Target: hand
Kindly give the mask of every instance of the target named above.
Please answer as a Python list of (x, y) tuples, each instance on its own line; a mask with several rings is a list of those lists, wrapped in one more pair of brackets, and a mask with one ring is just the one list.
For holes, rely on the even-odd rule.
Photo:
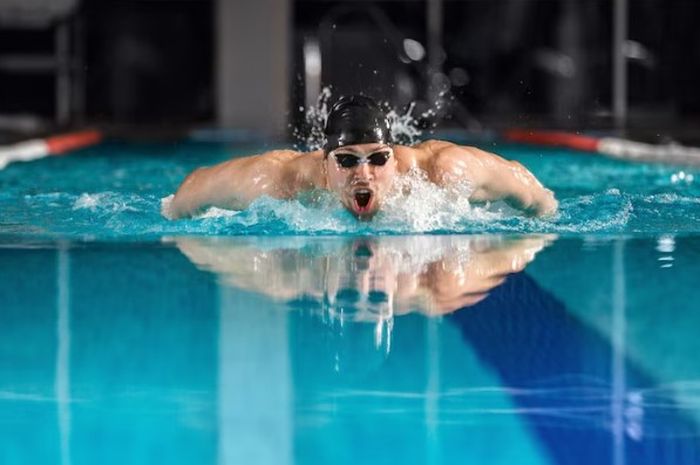
[(543, 190), (540, 201), (537, 204), (536, 216), (541, 217), (548, 217), (552, 216), (557, 213), (558, 207), (558, 202), (555, 197), (553, 192), (551, 190), (542, 188)]

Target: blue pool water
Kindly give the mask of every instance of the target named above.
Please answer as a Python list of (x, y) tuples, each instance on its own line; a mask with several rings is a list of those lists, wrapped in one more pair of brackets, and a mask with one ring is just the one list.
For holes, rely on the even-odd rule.
[[(700, 323), (700, 197), (697, 171), (676, 167), (628, 164), (556, 150), (501, 146), (498, 151), (529, 166), (563, 203), (561, 215), (548, 221), (513, 218), (498, 205), (460, 209), (458, 218), (405, 213), (360, 225), (331, 203), (280, 202), (265, 198), (241, 213), (211, 212), (204, 218), (173, 222), (160, 217), (160, 203), (192, 168), (229, 157), (231, 148), (208, 144), (144, 145), (109, 144), (68, 157), (9, 166), (0, 177), (0, 464), (169, 464), (482, 463), (505, 464), (700, 463), (700, 342), (695, 334)], [(421, 209), (447, 204), (438, 192), (409, 201)], [(237, 147), (238, 154), (261, 147)]]
[(66, 157), (58, 157), (35, 163), (15, 164), (0, 172), (0, 208), (3, 213), (0, 225), (0, 235), (30, 235), (37, 238), (156, 239), (164, 235), (193, 234), (216, 235), (303, 235), (446, 233), (516, 233), (545, 232), (565, 234), (700, 232), (700, 172), (686, 168), (644, 164), (631, 164), (568, 151), (497, 144), (485, 147), (523, 163), (554, 191), (561, 203), (561, 212), (556, 218), (545, 220), (526, 219), (503, 211), (500, 205), (471, 208), (451, 196), (420, 183), (414, 186), (414, 195), (400, 201), (392, 212), (381, 215), (370, 225), (359, 223), (332, 199), (326, 198), (314, 203), (303, 200), (291, 202), (262, 198), (245, 211), (234, 214), (222, 212), (200, 219), (171, 222), (160, 215), (161, 199), (173, 193), (186, 174), (198, 166), (216, 163), (232, 156), (265, 150), (259, 146), (230, 148), (224, 145), (180, 143), (171, 145), (107, 144)]

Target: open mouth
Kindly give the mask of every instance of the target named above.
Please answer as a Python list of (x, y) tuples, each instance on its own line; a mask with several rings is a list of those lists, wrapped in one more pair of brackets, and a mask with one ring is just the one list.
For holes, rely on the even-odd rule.
[(354, 201), (356, 207), (359, 212), (362, 212), (368, 210), (372, 199), (372, 191), (368, 189), (358, 189), (353, 193)]

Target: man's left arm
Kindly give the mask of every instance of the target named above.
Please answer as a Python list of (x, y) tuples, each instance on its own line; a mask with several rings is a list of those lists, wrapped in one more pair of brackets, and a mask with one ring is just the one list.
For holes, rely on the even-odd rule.
[(510, 205), (523, 211), (528, 215), (539, 216), (551, 215), (557, 212), (558, 204), (552, 191), (544, 187), (531, 172), (518, 162), (507, 160), (497, 155), (472, 147), (466, 147), (454, 145), (442, 151), (439, 156), (438, 166), (444, 182), (456, 178), (465, 178), (474, 184), (474, 190), (469, 200), (478, 201), (490, 201), (503, 200)]

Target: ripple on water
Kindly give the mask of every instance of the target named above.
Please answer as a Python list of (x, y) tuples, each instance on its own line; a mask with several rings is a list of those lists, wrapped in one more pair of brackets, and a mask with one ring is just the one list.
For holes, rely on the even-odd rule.
[[(27, 234), (33, 234), (37, 227), (48, 234), (77, 237), (92, 236), (98, 237), (151, 236), (186, 234), (217, 235), (352, 235), (435, 233), (551, 233), (574, 234), (635, 232), (648, 233), (675, 231), (700, 231), (700, 198), (673, 193), (639, 194), (622, 192), (612, 189), (599, 193), (569, 193), (560, 199), (560, 211), (552, 218), (526, 218), (503, 203), (476, 205), (467, 201), (471, 187), (466, 184), (447, 189), (432, 184), (422, 175), (414, 173), (399, 179), (396, 189), (387, 198), (384, 207), (371, 222), (359, 222), (347, 211), (330, 192), (317, 192), (292, 200), (281, 200), (265, 197), (255, 200), (247, 209), (240, 211), (212, 208), (195, 218), (172, 221), (161, 214), (161, 202), (166, 211), (169, 199), (152, 194), (111, 191), (73, 194), (56, 192), (44, 193), (0, 200), (8, 224), (14, 224), (12, 231), (16, 233), (16, 224), (27, 224)], [(0, 233), (8, 231), (0, 225)]]

